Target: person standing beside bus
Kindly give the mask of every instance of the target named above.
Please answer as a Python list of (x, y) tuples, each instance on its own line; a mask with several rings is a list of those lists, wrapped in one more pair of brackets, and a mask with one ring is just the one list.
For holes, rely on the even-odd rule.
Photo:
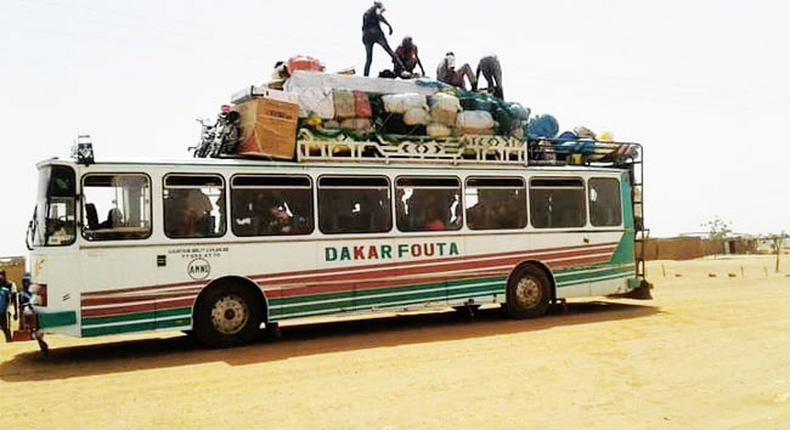
[[(11, 342), (10, 322), (8, 316), (8, 307), (13, 301), (13, 292), (14, 288), (13, 284), (7, 281), (5, 270), (0, 270), (0, 330), (2, 330), (5, 337), (6, 342)], [(14, 319), (18, 318), (16, 307), (16, 303), (14, 302), (15, 313), (14, 314)]]
[(29, 289), (30, 287), (30, 274), (25, 274), (22, 279), (22, 284), (21, 291), (18, 292), (18, 309), (17, 314), (21, 314), (20, 325), (19, 329), (22, 330), (26, 329), (30, 324), (28, 320), (32, 317), (32, 294)]

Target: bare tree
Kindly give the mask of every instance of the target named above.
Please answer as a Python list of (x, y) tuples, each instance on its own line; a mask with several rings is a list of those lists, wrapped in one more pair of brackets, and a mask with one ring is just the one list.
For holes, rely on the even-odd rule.
[(778, 272), (780, 271), (780, 261), (784, 240), (790, 237), (784, 230), (779, 234), (772, 234), (765, 237), (771, 243), (771, 247), (776, 257), (775, 271)]

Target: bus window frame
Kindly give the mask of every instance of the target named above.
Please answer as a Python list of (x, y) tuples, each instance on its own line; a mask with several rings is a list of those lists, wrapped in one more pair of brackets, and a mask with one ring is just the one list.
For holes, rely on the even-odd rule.
[[(589, 219), (589, 209), (587, 199), (587, 182), (583, 176), (546, 176), (536, 175), (529, 177), (527, 201), (529, 213), (529, 227), (537, 231), (545, 231), (549, 230), (560, 231), (577, 231), (581, 229), (587, 230), (590, 226)], [(534, 205), (532, 201), (533, 191), (533, 187), (532, 182), (536, 180), (549, 180), (570, 181), (575, 180), (581, 183), (583, 211), (584, 221), (581, 225), (576, 226), (554, 227), (540, 227), (533, 224), (536, 218), (533, 212)], [(538, 187), (538, 189), (559, 189), (556, 187)], [(567, 189), (579, 189), (575, 187), (564, 187)]]
[[(530, 202), (529, 182), (524, 176), (495, 176), (469, 175), (464, 178), (463, 185), (464, 221), (465, 228), (471, 232), (502, 232), (523, 231), (532, 227), (530, 223), (531, 219), (531, 215), (530, 211), (531, 207)], [(490, 180), (517, 180), (521, 181), (524, 193), (524, 209), (526, 218), (524, 226), (515, 228), (472, 228), (468, 222), (469, 218), (466, 212), (470, 209), (466, 207), (466, 200), (469, 180), (481, 180), (479, 179)], [(482, 187), (492, 189), (516, 189), (514, 188), (492, 187)], [(480, 189), (481, 187), (475, 187), (473, 188)]]
[[(622, 193), (622, 183), (618, 177), (598, 176), (591, 176), (587, 178), (587, 195), (588, 217), (588, 222), (591, 228), (598, 229), (622, 229), (624, 225), (624, 213)], [(612, 180), (618, 183), (618, 194), (619, 205), (618, 209), (620, 216), (620, 222), (616, 225), (594, 225), (592, 218), (592, 202), (591, 198), (592, 188), (590, 184), (593, 180), (602, 180)]]
[[(92, 172), (83, 174), (80, 181), (80, 223), (79, 221), (80, 236), (87, 241), (91, 243), (119, 241), (144, 240), (148, 239), (153, 235), (154, 227), (154, 213), (153, 209), (154, 203), (153, 181), (151, 177), (148, 173), (140, 172)], [(91, 176), (123, 176), (121, 175), (131, 176), (135, 175), (144, 177), (148, 180), (149, 196), (149, 226), (148, 233), (145, 237), (135, 238), (90, 239), (85, 236), (84, 226), (85, 218), (85, 185), (84, 187), (85, 178)], [(163, 219), (164, 221), (164, 212)]]
[[(315, 216), (315, 222), (318, 228), (316, 229), (320, 234), (334, 237), (344, 235), (356, 236), (359, 235), (380, 235), (391, 234), (395, 228), (394, 197), (394, 190), (393, 183), (390, 177), (386, 175), (376, 174), (362, 174), (360, 175), (331, 173), (318, 175), (315, 182), (315, 190), (314, 194), (316, 215)], [(321, 198), (320, 193), (322, 189), (321, 181), (326, 178), (342, 178), (346, 179), (363, 178), (369, 178), (384, 179), (387, 183), (387, 189), (389, 200), (389, 210), (387, 211), (389, 218), (389, 224), (388, 229), (378, 232), (325, 232), (321, 227)], [(361, 188), (374, 189), (379, 189), (382, 187), (351, 187), (329, 186), (328, 189), (357, 189)]]
[[(227, 221), (227, 217), (229, 209), (229, 203), (226, 177), (220, 173), (190, 172), (169, 172), (162, 175), (161, 180), (161, 185), (160, 200), (162, 207), (162, 232), (165, 237), (170, 240), (182, 241), (187, 240), (214, 240), (223, 238), (228, 234)], [(194, 187), (178, 186), (167, 186), (167, 178), (171, 176), (187, 176), (198, 177), (215, 176), (220, 178), (222, 182), (222, 191), (226, 197), (222, 209), (224, 214), (223, 219), (224, 228), (222, 235), (206, 237), (173, 237), (167, 234), (166, 221), (166, 207), (164, 194), (165, 190), (170, 188), (175, 189), (191, 189)]]
[(231, 232), (233, 236), (240, 239), (271, 238), (287, 237), (289, 238), (304, 237), (312, 235), (316, 231), (317, 217), (317, 186), (311, 175), (303, 174), (293, 174), (293, 175), (278, 173), (274, 174), (258, 173), (235, 173), (229, 179), (228, 211), (231, 219), (233, 216), (233, 200), (232, 195), (234, 189), (274, 189), (274, 187), (262, 186), (234, 186), (234, 180), (238, 177), (267, 177), (298, 178), (307, 179), (309, 184), (307, 187), (290, 187), (286, 189), (306, 189), (310, 191), (310, 214), (311, 220), (309, 232), (296, 234), (277, 234), (255, 235), (238, 235), (235, 230), (233, 221), (230, 223), (231, 227)]
[[(79, 234), (77, 233), (78, 225), (82, 222), (78, 217), (77, 206), (81, 196), (81, 190), (79, 186), (77, 170), (72, 166), (63, 164), (53, 163), (41, 167), (44, 169), (50, 169), (46, 184), (44, 204), (43, 224), (36, 227), (43, 229), (43, 243), (39, 243), (32, 245), (37, 248), (42, 247), (61, 248), (73, 245), (77, 242)], [(71, 241), (62, 243), (54, 244), (49, 244), (49, 236), (47, 233), (47, 223), (50, 207), (53, 198), (71, 198), (72, 202), (74, 217), (74, 233)], [(67, 197), (61, 196), (53, 196), (52, 187), (52, 171), (57, 168), (69, 169), (72, 175), (73, 191), (73, 195)], [(36, 210), (36, 214), (43, 208), (38, 208), (39, 197), (37, 194)], [(40, 194), (40, 189), (41, 185), (39, 182), (37, 193)], [(37, 218), (33, 221), (38, 223)], [(40, 172), (39, 174), (39, 180), (40, 182)]]
[[(395, 178), (392, 195), (393, 203), (393, 217), (395, 228), (399, 233), (423, 235), (430, 234), (456, 234), (464, 230), (466, 226), (464, 190), (465, 191), (463, 178), (457, 175), (414, 175), (406, 174), (394, 176)], [(398, 181), (405, 178), (410, 179), (436, 179), (440, 180), (452, 178), (457, 181), (459, 187), (437, 186), (433, 187), (429, 186), (418, 186), (419, 188), (426, 189), (459, 190), (459, 204), (461, 207), (459, 211), (460, 223), (458, 228), (439, 230), (402, 230), (398, 224), (398, 207), (396, 198), (398, 187)]]

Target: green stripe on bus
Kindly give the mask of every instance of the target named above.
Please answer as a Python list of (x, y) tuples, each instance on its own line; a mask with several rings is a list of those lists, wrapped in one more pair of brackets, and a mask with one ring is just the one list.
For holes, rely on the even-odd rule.
[(184, 308), (165, 309), (163, 310), (124, 314), (98, 317), (87, 317), (83, 318), (82, 323), (83, 326), (93, 326), (113, 323), (146, 320), (150, 320), (169, 317), (190, 315), (192, 311), (190, 307), (182, 307)]
[(419, 284), (405, 286), (367, 289), (362, 290), (348, 291), (342, 293), (316, 294), (291, 298), (277, 299), (270, 299), (269, 303), (272, 308), (289, 308), (297, 304), (307, 304), (318, 301), (327, 302), (344, 302), (352, 300), (361, 300), (373, 297), (380, 300), (387, 300), (387, 297), (378, 298), (374, 296), (387, 296), (398, 297), (406, 295), (410, 293), (418, 293), (427, 290), (434, 290), (440, 292), (446, 289), (457, 288), (466, 285), (474, 286), (483, 283), (487, 284), (493, 282), (503, 282), (506, 278), (501, 276), (490, 278), (480, 278), (446, 282)]
[(275, 308), (287, 305), (310, 302), (321, 300), (333, 301), (331, 300), (341, 301), (350, 299), (354, 297), (359, 298), (374, 295), (423, 290), (431, 288), (443, 288), (446, 286), (465, 285), (504, 279), (504, 277), (495, 277), (493, 278), (478, 278), (455, 281), (446, 281), (422, 284), (417, 284), (395, 287), (370, 288), (366, 289), (352, 290), (336, 293), (320, 293), (297, 297), (275, 298), (270, 299), (269, 303), (271, 307)]
[(504, 277), (486, 282), (477, 282), (482, 285), (471, 285), (467, 287), (452, 289), (465, 284), (441, 286), (443, 284), (429, 284), (417, 291), (409, 291), (402, 294), (394, 294), (383, 297), (349, 297), (343, 300), (323, 301), (321, 296), (315, 296), (316, 301), (321, 303), (307, 304), (279, 309), (280, 317), (284, 317), (295, 314), (304, 315), (316, 315), (329, 312), (337, 312), (345, 310), (352, 310), (356, 311), (374, 308), (380, 308), (425, 302), (446, 300), (448, 296), (456, 298), (465, 296), (472, 297), (504, 293)]
[(39, 328), (48, 328), (68, 326), (76, 324), (76, 312), (72, 311), (63, 311), (65, 312), (43, 313), (38, 313), (38, 324)]
[(559, 284), (573, 281), (584, 280), (589, 280), (594, 278), (617, 274), (624, 274), (626, 273), (631, 274), (635, 271), (633, 267), (622, 268), (612, 267), (601, 267), (597, 269), (590, 268), (583, 271), (576, 271), (565, 273), (559, 273), (555, 275), (555, 281)]
[(87, 337), (136, 332), (187, 326), (191, 325), (191, 317), (185, 317), (176, 319), (159, 321), (108, 326), (92, 327), (82, 329), (82, 336)]
[(615, 274), (593, 278), (595, 279), (586, 278), (578, 280), (564, 282), (560, 284), (558, 282), (558, 288), (562, 288), (586, 283), (591, 282), (605, 281), (617, 279), (624, 279), (633, 276), (633, 273), (617, 273)]

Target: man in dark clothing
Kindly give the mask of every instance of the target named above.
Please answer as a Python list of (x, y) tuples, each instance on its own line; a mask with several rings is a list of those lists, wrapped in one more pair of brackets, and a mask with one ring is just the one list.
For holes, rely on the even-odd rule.
[(32, 313), (32, 294), (29, 289), (30, 287), (30, 275), (26, 273), (22, 279), (22, 290), (18, 293), (19, 305), (18, 313), (20, 313), (24, 316), (20, 319), (20, 330), (24, 330), (28, 324), (29, 314)]
[(413, 75), (415, 67), (419, 66), (421, 70), (422, 76), (425, 76), (425, 71), (418, 55), (418, 49), (410, 36), (406, 36), (398, 47), (395, 52), (396, 56), (401, 62), (406, 70), (400, 69), (396, 63), (395, 66), (395, 74), (401, 76), (405, 70), (409, 75)]
[(481, 71), (488, 84), (488, 90), (492, 92), (494, 96), (504, 100), (502, 81), (502, 73), (501, 66), (496, 55), (489, 55), (481, 59), (477, 67), (476, 78), (479, 82)]
[(15, 313), (14, 317), (15, 319), (19, 316), (16, 313), (16, 304), (13, 295), (13, 284), (7, 281), (5, 270), (0, 270), (0, 327), (5, 337), (6, 342), (11, 342), (11, 337), (10, 326), (8, 316), (8, 307), (12, 302), (14, 303)]
[(363, 16), (363, 24), (362, 28), (363, 36), (363, 41), (366, 51), (366, 60), (364, 72), (364, 76), (369, 76), (370, 69), (372, 61), (372, 52), (374, 44), (379, 44), (390, 56), (395, 64), (403, 69), (403, 65), (389, 46), (386, 37), (381, 29), (380, 25), (381, 21), (389, 27), (389, 34), (392, 35), (393, 31), (391, 26), (384, 17), (383, 13), (385, 9), (381, 2), (374, 2), (373, 6), (366, 10)]

